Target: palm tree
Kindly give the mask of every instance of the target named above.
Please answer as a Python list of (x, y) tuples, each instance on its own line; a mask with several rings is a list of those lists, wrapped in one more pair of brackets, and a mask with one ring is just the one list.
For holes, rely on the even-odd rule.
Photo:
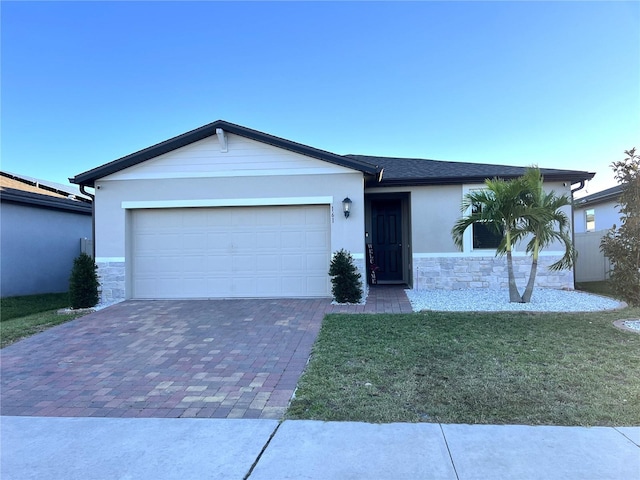
[(565, 195), (558, 197), (553, 191), (546, 193), (543, 188), (543, 178), (538, 167), (530, 167), (522, 178), (525, 188), (524, 203), (529, 214), (523, 217), (518, 227), (514, 232), (514, 242), (527, 237), (529, 241), (525, 250), (533, 257), (528, 281), (521, 301), (526, 303), (530, 302), (537, 273), (539, 251), (558, 240), (564, 247), (564, 253), (561, 259), (549, 266), (549, 270), (556, 271), (573, 267), (574, 251), (573, 244), (570, 234), (570, 222), (565, 213), (560, 210), (562, 207), (571, 205), (570, 199)]
[(469, 192), (464, 196), (462, 204), (462, 211), (467, 212), (470, 208), (470, 213), (457, 221), (452, 230), (452, 237), (458, 248), (462, 249), (463, 235), (467, 228), (477, 222), (482, 222), (494, 233), (503, 237), (496, 251), (496, 255), (506, 254), (508, 275), (510, 302), (522, 302), (514, 277), (512, 255), (512, 248), (517, 238), (512, 235), (518, 231), (518, 222), (527, 215), (527, 210), (522, 197), (526, 192), (524, 181), (520, 178), (506, 181), (506, 180), (494, 178), (485, 180), (485, 189)]

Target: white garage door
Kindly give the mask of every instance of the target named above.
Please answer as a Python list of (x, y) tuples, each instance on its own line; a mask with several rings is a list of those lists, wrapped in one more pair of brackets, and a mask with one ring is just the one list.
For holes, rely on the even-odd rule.
[(133, 210), (132, 215), (132, 297), (142, 299), (185, 298), (272, 297), (299, 297), (330, 296), (330, 283), (328, 273), (330, 258), (330, 239), (329, 206), (282, 206), (203, 208), (151, 209)]

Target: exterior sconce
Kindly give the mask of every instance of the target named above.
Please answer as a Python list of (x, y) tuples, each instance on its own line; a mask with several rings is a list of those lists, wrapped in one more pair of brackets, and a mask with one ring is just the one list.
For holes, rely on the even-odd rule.
[(350, 214), (351, 205), (352, 203), (351, 199), (348, 198), (350, 197), (346, 197), (342, 202), (343, 208), (343, 210), (345, 218), (348, 218)]

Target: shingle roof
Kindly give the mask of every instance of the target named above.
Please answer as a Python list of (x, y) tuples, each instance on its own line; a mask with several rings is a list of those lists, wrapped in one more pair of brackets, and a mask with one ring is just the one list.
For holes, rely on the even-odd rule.
[[(230, 133), (359, 171), (367, 175), (367, 183), (383, 186), (476, 183), (482, 183), (485, 179), (494, 177), (509, 178), (520, 176), (527, 170), (523, 167), (431, 160), (426, 159), (382, 157), (358, 155), (339, 155), (244, 127), (221, 120), (214, 122), (75, 176), (69, 179), (72, 183), (93, 187), (96, 180), (216, 134), (218, 128)], [(547, 180), (569, 181), (573, 183), (593, 178), (594, 174), (582, 171), (547, 169), (540, 169)], [(382, 171), (382, 181), (378, 183)]]
[(380, 170), (376, 165), (360, 160), (339, 155), (261, 132), (221, 120), (211, 123), (142, 150), (93, 169), (70, 178), (70, 182), (81, 185), (94, 186), (94, 182), (98, 179), (190, 144), (216, 134), (218, 128), (222, 129), (227, 132), (297, 153), (363, 172), (363, 173), (376, 176)]
[(575, 201), (576, 206), (582, 207), (612, 200), (617, 200), (622, 192), (623, 186), (621, 185), (617, 185), (610, 188), (584, 197)]
[[(377, 164), (383, 168), (383, 174), (380, 186), (448, 184), (473, 183), (482, 183), (485, 179), (497, 177), (506, 179), (518, 177), (525, 173), (527, 167), (436, 160), (424, 159), (383, 157), (359, 155), (346, 155), (347, 157)], [(583, 171), (540, 168), (541, 173), (545, 179), (555, 181), (567, 181), (574, 183), (593, 178), (595, 174)]]

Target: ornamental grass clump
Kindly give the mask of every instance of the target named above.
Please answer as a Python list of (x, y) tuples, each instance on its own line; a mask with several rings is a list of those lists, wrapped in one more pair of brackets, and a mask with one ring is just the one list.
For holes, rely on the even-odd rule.
[(334, 253), (330, 266), (329, 274), (331, 277), (333, 297), (337, 303), (359, 303), (362, 297), (362, 287), (361, 276), (358, 272), (353, 262), (353, 258), (349, 252), (342, 249)]
[(95, 306), (99, 300), (98, 290), (99, 284), (97, 273), (97, 267), (92, 257), (84, 253), (82, 253), (75, 259), (70, 278), (69, 297), (72, 309), (87, 308)]

